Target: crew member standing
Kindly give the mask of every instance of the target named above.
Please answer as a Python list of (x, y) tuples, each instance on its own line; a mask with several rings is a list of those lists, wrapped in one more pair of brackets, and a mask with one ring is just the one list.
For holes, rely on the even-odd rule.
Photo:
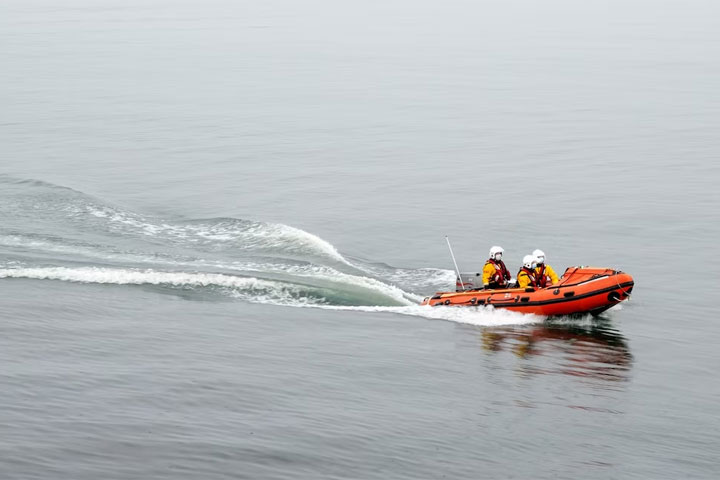
[(554, 270), (550, 266), (545, 264), (545, 255), (543, 251), (537, 249), (532, 252), (537, 264), (535, 269), (537, 286), (543, 288), (549, 285), (556, 285), (559, 281), (558, 277)]
[(483, 268), (483, 285), (485, 289), (494, 289), (507, 288), (511, 276), (508, 270), (502, 260), (504, 249), (499, 246), (493, 246), (490, 250), (488, 259)]

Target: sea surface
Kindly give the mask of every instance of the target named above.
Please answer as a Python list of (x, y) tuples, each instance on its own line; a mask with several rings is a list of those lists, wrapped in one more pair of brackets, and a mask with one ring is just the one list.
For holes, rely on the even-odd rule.
[[(720, 324), (717, 308), (720, 262), (720, 6), (715, 0), (374, 1), (4, 0), (0, 5), (0, 480), (194, 479), (714, 479), (720, 477)], [(524, 255), (539, 247), (558, 273), (574, 265), (607, 266), (629, 272), (636, 283), (632, 298), (599, 317), (548, 319), (480, 308), (420, 307), (423, 296), (453, 287), (455, 277), (444, 235), (451, 239), (461, 271), (480, 271), (491, 245), (501, 245), (513, 273)]]

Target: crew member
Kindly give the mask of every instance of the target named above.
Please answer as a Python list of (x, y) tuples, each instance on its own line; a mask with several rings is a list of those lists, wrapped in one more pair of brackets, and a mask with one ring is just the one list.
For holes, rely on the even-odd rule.
[(488, 259), (483, 268), (483, 285), (485, 289), (490, 289), (507, 288), (508, 282), (512, 277), (502, 260), (502, 256), (504, 251), (502, 247), (494, 246), (490, 250)]
[(537, 249), (532, 252), (537, 265), (535, 269), (537, 286), (543, 288), (549, 285), (556, 285), (559, 281), (558, 277), (554, 270), (550, 266), (545, 264), (545, 255), (543, 251)]
[(523, 289), (529, 287), (538, 288), (536, 273), (535, 269), (536, 265), (535, 258), (533, 255), (525, 255), (523, 258), (523, 265), (517, 275), (517, 279), (518, 287)]

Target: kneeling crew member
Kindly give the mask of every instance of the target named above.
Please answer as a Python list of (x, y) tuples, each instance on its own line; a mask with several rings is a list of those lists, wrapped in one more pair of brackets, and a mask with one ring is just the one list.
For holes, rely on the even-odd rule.
[(494, 246), (490, 250), (488, 259), (483, 268), (483, 285), (485, 289), (490, 289), (507, 288), (508, 282), (512, 278), (508, 270), (502, 260), (502, 256), (504, 251), (502, 247)]
[(543, 251), (537, 249), (532, 252), (537, 264), (535, 269), (537, 282), (539, 288), (543, 288), (549, 285), (556, 285), (559, 281), (558, 277), (551, 266), (545, 264), (545, 255)]
[(536, 288), (538, 287), (535, 268), (536, 264), (535, 259), (533, 255), (525, 255), (523, 258), (523, 265), (517, 275), (518, 288), (524, 288), (530, 287)]

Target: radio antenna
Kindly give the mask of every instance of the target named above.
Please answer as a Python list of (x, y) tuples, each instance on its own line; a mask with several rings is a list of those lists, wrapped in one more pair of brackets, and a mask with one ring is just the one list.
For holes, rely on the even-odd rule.
[(461, 287), (462, 291), (465, 291), (464, 284), (453, 252), (450, 241), (448, 236), (446, 235), (445, 237), (453, 262), (457, 276), (459, 282)]

